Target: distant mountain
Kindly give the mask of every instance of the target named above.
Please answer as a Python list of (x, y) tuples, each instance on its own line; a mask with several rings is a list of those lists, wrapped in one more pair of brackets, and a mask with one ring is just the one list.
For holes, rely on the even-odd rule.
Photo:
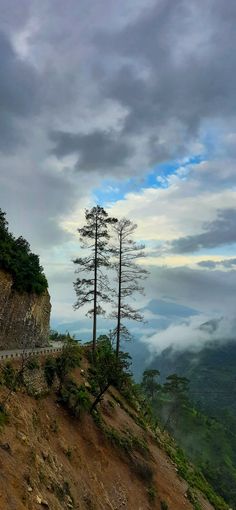
[(144, 310), (148, 310), (157, 315), (165, 317), (184, 317), (182, 318), (188, 317), (199, 314), (199, 312), (195, 309), (170, 301), (159, 299), (152, 299), (148, 304), (144, 309)]
[[(222, 345), (222, 342), (215, 342), (210, 344), (198, 353), (185, 351), (176, 353), (170, 347), (164, 351), (151, 362), (150, 367), (160, 369), (162, 380), (169, 374), (174, 373), (187, 377), (190, 381), (190, 397), (206, 412), (223, 419), (225, 412), (233, 414), (236, 419), (236, 340)], [(213, 327), (212, 323), (209, 327)]]

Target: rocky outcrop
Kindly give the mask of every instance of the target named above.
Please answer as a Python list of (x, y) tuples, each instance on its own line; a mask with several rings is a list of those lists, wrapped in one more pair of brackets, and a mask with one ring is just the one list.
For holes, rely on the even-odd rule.
[(11, 275), (5, 272), (0, 270), (0, 349), (8, 349), (47, 345), (48, 341), (50, 313), (51, 309), (50, 298), (48, 291), (43, 292), (41, 295), (31, 294), (25, 292), (19, 293), (12, 288), (13, 282)]

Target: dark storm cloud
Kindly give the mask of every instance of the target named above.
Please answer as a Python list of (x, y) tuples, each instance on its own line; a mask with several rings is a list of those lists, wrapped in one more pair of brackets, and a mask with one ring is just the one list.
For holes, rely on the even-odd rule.
[[(120, 32), (105, 34), (96, 37), (96, 44), (109, 54), (121, 59), (120, 68), (109, 76), (109, 68), (104, 82), (104, 89), (106, 94), (122, 104), (129, 112), (125, 119), (124, 130), (126, 134), (149, 132), (150, 158), (149, 162), (179, 153), (183, 153), (191, 137), (197, 133), (199, 127), (204, 119), (230, 117), (236, 113), (235, 90), (234, 84), (236, 75), (236, 54), (234, 50), (236, 43), (235, 23), (236, 13), (236, 5), (233, 0), (229, 0), (225, 11), (221, 1), (211, 2), (178, 0), (174, 1), (155, 1), (154, 6), (146, 10), (135, 22), (131, 23)], [(177, 143), (166, 144), (156, 135), (155, 144), (150, 143), (153, 139), (152, 129), (160, 130), (174, 121), (181, 123), (176, 128), (185, 130)]]
[(171, 242), (170, 244), (172, 253), (192, 253), (200, 250), (203, 248), (212, 248), (224, 245), (229, 245), (236, 242), (236, 231), (235, 227), (236, 223), (236, 209), (227, 209), (218, 211), (218, 215), (217, 219), (211, 222), (206, 222), (203, 226), (204, 231), (203, 233), (190, 236), (182, 237)]
[(58, 157), (63, 157), (69, 154), (74, 153), (79, 155), (79, 159), (77, 165), (77, 170), (106, 170), (111, 171), (111, 168), (122, 165), (132, 153), (131, 149), (125, 141), (118, 138), (115, 134), (102, 132), (103, 131), (95, 131), (90, 134), (77, 134), (62, 132), (55, 132), (51, 134), (51, 138), (55, 143), (55, 147), (52, 152)]
[(6, 35), (0, 32), (0, 73), (1, 77), (0, 84), (0, 150), (7, 151), (24, 137), (16, 121), (30, 117), (34, 114), (39, 112), (40, 104), (40, 97), (39, 86), (35, 70), (28, 64), (20, 59), (16, 54), (9, 40)]
[(227, 269), (234, 269), (236, 265), (236, 258), (231, 258), (229, 259), (224, 259), (219, 261), (215, 261), (207, 260), (199, 262), (198, 264), (200, 267), (204, 267), (208, 269), (214, 269), (218, 266), (222, 266)]
[[(89, 9), (81, 2), (82, 21), (78, 18), (82, 37), (80, 41), (74, 22), (78, 15), (78, 5), (74, 5), (74, 19), (65, 9), (64, 4), (60, 2), (60, 16), (64, 15), (64, 31), (60, 17), (53, 24), (52, 34), (43, 32), (44, 40), (55, 42), (59, 50), (52, 64), (55, 74), (52, 78), (54, 85), (49, 101), (56, 102), (57, 95), (54, 90), (63, 90), (65, 79), (69, 76), (66, 88), (71, 87), (71, 92), (65, 100), (75, 96), (78, 88), (83, 96), (87, 86), (91, 93), (90, 99), (91, 117), (98, 106), (109, 100), (121, 106), (125, 112), (120, 128), (115, 137), (106, 130), (90, 125), (89, 134), (83, 134), (83, 125), (74, 131), (57, 133), (55, 153), (59, 158), (66, 154), (77, 153), (81, 156), (75, 169), (100, 170), (108, 168), (119, 175), (121, 164), (125, 175), (140, 172), (158, 162), (172, 158), (185, 156), (189, 151), (189, 145), (196, 140), (205, 121), (212, 119), (224, 123), (235, 116), (236, 108), (234, 83), (236, 75), (236, 37), (235, 28), (236, 6), (234, 0), (228, 0), (225, 10), (220, 1), (203, 0), (190, 2), (183, 0), (157, 0), (149, 4), (137, 5), (137, 14), (124, 23), (117, 23), (116, 16), (109, 18), (109, 24), (104, 23), (104, 18), (99, 11), (92, 19), (90, 29), (88, 24)], [(89, 55), (89, 62), (77, 57), (76, 47), (86, 48)], [(81, 85), (77, 80), (72, 65), (80, 67), (85, 73)], [(60, 60), (64, 56), (68, 59), (62, 63), (66, 66), (66, 73), (62, 77)], [(138, 154), (142, 146), (142, 157)], [(50, 27), (47, 16), (46, 26)], [(136, 154), (138, 160), (132, 161)], [(116, 11), (115, 4), (111, 10)], [(67, 47), (71, 44), (70, 53)]]

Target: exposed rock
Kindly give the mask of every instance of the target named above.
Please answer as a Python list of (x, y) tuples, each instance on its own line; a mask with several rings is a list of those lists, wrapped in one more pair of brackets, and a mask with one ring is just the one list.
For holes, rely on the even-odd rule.
[(50, 298), (48, 291), (44, 292), (40, 295), (25, 292), (21, 293), (17, 292), (12, 288), (13, 282), (11, 275), (0, 269), (0, 349), (9, 349), (26, 347), (47, 345), (48, 341), (50, 313), (51, 309)]

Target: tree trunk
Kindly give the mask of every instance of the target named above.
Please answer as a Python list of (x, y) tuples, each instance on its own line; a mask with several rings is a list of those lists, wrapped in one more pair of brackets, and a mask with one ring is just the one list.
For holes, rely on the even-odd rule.
[(93, 321), (93, 354), (95, 353), (96, 345), (96, 339), (97, 319), (97, 256), (98, 228), (98, 220), (96, 215), (96, 220), (95, 239), (95, 246), (94, 265), (94, 302)]
[(116, 358), (118, 359), (120, 348), (120, 339), (121, 319), (121, 286), (122, 280), (121, 282), (122, 276), (122, 233), (120, 233), (120, 237), (119, 256), (119, 266), (118, 285), (118, 300), (117, 319), (117, 331), (116, 350)]

